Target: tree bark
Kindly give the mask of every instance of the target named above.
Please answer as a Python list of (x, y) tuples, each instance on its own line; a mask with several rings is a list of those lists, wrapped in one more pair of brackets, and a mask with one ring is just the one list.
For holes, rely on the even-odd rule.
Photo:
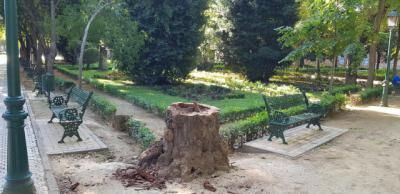
[(54, 0), (52, 0), (50, 1), (51, 7), (50, 5), (51, 25), (51, 44), (48, 52), (46, 56), (46, 61), (47, 71), (49, 74), (53, 74), (53, 67), (56, 55), (57, 55), (57, 50), (56, 43), (57, 39), (56, 30), (56, 21), (55, 14), (56, 6)]
[(378, 51), (377, 54), (376, 66), (376, 70), (379, 70), (380, 66), (380, 63), (382, 55), (381, 51)]
[(375, 78), (375, 66), (377, 51), (377, 45), (379, 40), (375, 37), (379, 34), (380, 29), (383, 18), (384, 17), (387, 10), (386, 4), (386, 0), (379, 0), (377, 13), (374, 19), (374, 22), (372, 34), (372, 39), (370, 44), (369, 53), (369, 61), (368, 74), (367, 87), (372, 88), (373, 86), (373, 82)]
[(393, 66), (393, 74), (396, 75), (397, 75), (397, 71), (398, 59), (400, 48), (400, 22), (398, 22), (397, 39), (396, 44), (396, 48), (393, 58), (394, 61)]
[(112, 3), (107, 3), (103, 5), (102, 4), (103, 1), (100, 1), (97, 6), (97, 7), (94, 11), (90, 17), (88, 22), (85, 28), (84, 32), (80, 49), (80, 53), (78, 62), (79, 66), (79, 72), (78, 85), (80, 89), (82, 86), (82, 80), (83, 68), (83, 64), (84, 50), (86, 45), (88, 33), (90, 28), (91, 23), (93, 22), (95, 18), (101, 11), (103, 9), (107, 6), (111, 4)]
[(218, 170), (229, 170), (228, 151), (226, 146), (219, 135), (219, 112), (217, 108), (205, 105), (194, 103), (175, 103), (168, 107), (166, 114), (166, 122), (167, 128), (163, 140), (164, 153), (158, 159), (157, 164), (160, 168), (160, 175), (169, 178), (181, 178), (185, 181), (189, 181), (198, 176), (205, 175), (210, 175)]
[(330, 94), (333, 90), (334, 80), (335, 71), (337, 66), (338, 61), (337, 56), (334, 56), (333, 59), (333, 65), (332, 67), (330, 79), (329, 90)]
[(317, 57), (316, 61), (317, 65), (316, 63), (317, 67), (317, 80), (321, 81), (319, 80), (321, 80), (321, 76), (320, 63), (320, 59), (321, 58)]

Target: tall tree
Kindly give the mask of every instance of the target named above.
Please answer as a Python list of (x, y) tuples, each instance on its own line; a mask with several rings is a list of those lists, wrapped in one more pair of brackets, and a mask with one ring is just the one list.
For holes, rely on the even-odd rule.
[[(338, 0), (334, 1), (314, 0), (305, 0), (301, 2), (300, 11), (301, 20), (296, 25), (294, 28), (289, 27), (280, 29), (282, 36), (280, 39), (284, 44), (285, 46), (294, 47), (294, 50), (283, 60), (297, 60), (306, 55), (312, 53), (316, 54), (317, 58), (328, 57), (336, 64), (338, 55), (342, 54), (349, 45), (358, 45), (362, 36), (368, 31), (368, 22), (360, 11), (361, 4), (359, 0)], [(333, 65), (331, 77), (330, 87), (332, 89), (334, 69), (335, 65)], [(359, 50), (357, 49), (351, 49), (348, 51)]]
[(207, 6), (207, 0), (182, 0), (178, 1), (174, 0), (148, 0), (144, 1), (134, 0), (127, 0), (132, 17), (139, 22), (140, 29), (146, 33), (147, 38), (143, 48), (140, 53), (139, 60), (130, 62), (129, 64), (124, 64), (124, 68), (129, 72), (133, 80), (139, 84), (162, 84), (171, 83), (179, 80), (185, 78), (194, 67), (199, 46), (203, 38), (203, 34), (202, 30), (205, 23), (204, 11)]
[(279, 34), (275, 29), (282, 26), (292, 26), (296, 20), (296, 4), (294, 0), (288, 0), (284, 1), (278, 0), (272, 0), (268, 1), (262, 0), (237, 0), (232, 2), (228, 18), (232, 25), (231, 31), (225, 33), (224, 39), (224, 59), (227, 66), (234, 71), (246, 75), (248, 79), (253, 81), (260, 80), (267, 82), (272, 75), (274, 69), (282, 58), (288, 53), (288, 49), (282, 49), (282, 45), (278, 41)]
[(378, 36), (381, 29), (381, 25), (385, 15), (388, 9), (388, 6), (386, 0), (379, 0), (378, 5), (376, 9), (376, 11), (373, 17), (373, 25), (372, 32), (369, 37), (369, 60), (368, 64), (369, 64), (368, 70), (368, 74), (367, 87), (373, 87), (373, 83), (375, 75), (375, 65), (377, 53), (378, 39), (379, 41)]

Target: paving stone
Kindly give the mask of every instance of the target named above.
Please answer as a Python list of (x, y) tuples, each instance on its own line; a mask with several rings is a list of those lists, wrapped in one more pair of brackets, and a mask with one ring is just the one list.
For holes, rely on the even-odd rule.
[(262, 152), (271, 152), (287, 156), (294, 158), (301, 156), (302, 154), (330, 141), (348, 131), (347, 129), (342, 129), (325, 126), (321, 127), (325, 130), (321, 131), (316, 129), (306, 128), (306, 125), (302, 125), (285, 131), (285, 138), (289, 145), (282, 144), (281, 139), (273, 138), (273, 141), (268, 141), (268, 137), (261, 138), (253, 141), (248, 142), (243, 145), (243, 151)]
[[(29, 167), (32, 174), (32, 178), (34, 182), (37, 193), (44, 194), (50, 193), (46, 181), (45, 174), (42, 162), (42, 158), (40, 157), (39, 150), (37, 144), (35, 135), (29, 118), (25, 120), (25, 132), (27, 148), (29, 164)], [(8, 131), (6, 127), (6, 121), (1, 118), (0, 121), (0, 191), (2, 191), (4, 186), (5, 180), (7, 161), (7, 137)], [(6, 65), (1, 63), (0, 68), (0, 113), (5, 113), (6, 108), (3, 102), (4, 98), (7, 96), (6, 71)], [(27, 108), (25, 104), (25, 111)]]
[(87, 152), (103, 150), (108, 149), (108, 148), (91, 130), (86, 127), (85, 122), (79, 126), (79, 133), (83, 141), (77, 142), (77, 137), (67, 137), (64, 139), (65, 143), (59, 144), (58, 142), (61, 138), (63, 134), (64, 130), (61, 125), (57, 121), (57, 119), (54, 119), (53, 123), (48, 123), (52, 113), (48, 107), (45, 99), (37, 98), (32, 95), (27, 96), (33, 96), (34, 99), (29, 100), (31, 105), (34, 117), (34, 121), (37, 126), (37, 130), (39, 133), (45, 149), (45, 152), (49, 155), (67, 154)]

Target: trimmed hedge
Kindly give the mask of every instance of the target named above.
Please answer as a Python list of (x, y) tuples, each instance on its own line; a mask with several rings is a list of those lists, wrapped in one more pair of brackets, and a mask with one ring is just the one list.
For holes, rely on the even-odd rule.
[[(134, 104), (143, 108), (160, 116), (164, 116), (166, 110), (168, 106), (175, 102), (187, 102), (190, 100), (177, 96), (173, 96), (166, 94), (163, 92), (150, 87), (133, 85), (122, 81), (118, 81), (94, 78), (86, 72), (84, 72), (84, 80), (89, 83), (97, 89), (104, 91), (114, 96), (120, 97)], [(202, 100), (199, 102), (220, 108), (221, 117), (220, 118), (221, 123), (242, 119), (261, 111), (262, 111), (264, 105), (259, 94), (244, 92), (245, 97), (241, 99), (208, 100)], [(61, 69), (69, 69), (64, 67)]]
[(75, 84), (73, 81), (66, 80), (58, 77), (55, 77), (55, 84), (56, 88), (58, 88), (60, 90), (64, 90), (72, 87), (76, 85)]
[(155, 136), (152, 131), (150, 131), (146, 126), (145, 128), (145, 124), (139, 121), (134, 119), (130, 119), (128, 122), (128, 131), (129, 135), (135, 139), (142, 147), (144, 149), (148, 148), (155, 140)]
[(345, 94), (354, 93), (360, 91), (362, 89), (361, 86), (356, 85), (352, 84), (353, 85), (347, 85), (334, 87), (331, 93), (332, 95), (339, 94)]
[[(377, 87), (371, 88), (367, 88), (360, 92), (350, 97), (350, 100), (352, 104), (361, 104), (366, 103), (372, 100), (374, 100), (382, 96), (383, 87), (381, 86)], [(392, 89), (393, 88), (389, 87), (389, 94)]]
[(335, 112), (342, 109), (345, 105), (346, 98), (344, 94), (341, 94), (331, 95), (327, 93), (325, 93), (321, 96), (320, 101), (319, 105), (320, 104), (323, 108), (325, 113), (325, 115), (330, 113)]
[(104, 119), (110, 120), (113, 119), (117, 110), (117, 109), (116, 105), (107, 99), (107, 98), (94, 94), (91, 99), (89, 105), (90, 109), (97, 113), (99, 115)]

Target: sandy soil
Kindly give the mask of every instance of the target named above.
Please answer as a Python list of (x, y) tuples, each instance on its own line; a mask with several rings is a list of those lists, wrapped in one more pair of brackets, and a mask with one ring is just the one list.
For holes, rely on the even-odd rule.
[[(377, 106), (377, 102), (367, 106), (357, 107), (351, 107), (346, 111), (326, 119), (324, 125), (350, 129), (349, 132), (322, 146), (309, 152), (296, 160), (290, 159), (274, 154), (263, 154), (236, 152), (230, 156), (230, 161), (233, 167), (229, 173), (223, 172), (216, 173), (213, 177), (205, 177), (197, 179), (190, 183), (168, 183), (168, 188), (164, 190), (143, 191), (138, 188), (125, 188), (111, 176), (117, 168), (123, 167), (136, 162), (134, 157), (138, 155), (138, 148), (116, 130), (105, 130), (101, 125), (92, 128), (95, 133), (103, 138), (104, 142), (110, 146), (110, 151), (87, 154), (58, 156), (51, 159), (54, 170), (61, 186), (76, 182), (80, 183), (76, 193), (120, 193), (211, 193), (203, 188), (203, 183), (206, 179), (217, 188), (217, 193), (397, 193), (400, 189), (400, 171), (396, 170), (400, 164), (400, 108), (400, 98), (398, 97), (389, 102), (396, 103), (396, 108), (390, 108), (384, 109)], [(64, 193), (75, 193), (75, 192), (69, 192), (64, 188)]]

